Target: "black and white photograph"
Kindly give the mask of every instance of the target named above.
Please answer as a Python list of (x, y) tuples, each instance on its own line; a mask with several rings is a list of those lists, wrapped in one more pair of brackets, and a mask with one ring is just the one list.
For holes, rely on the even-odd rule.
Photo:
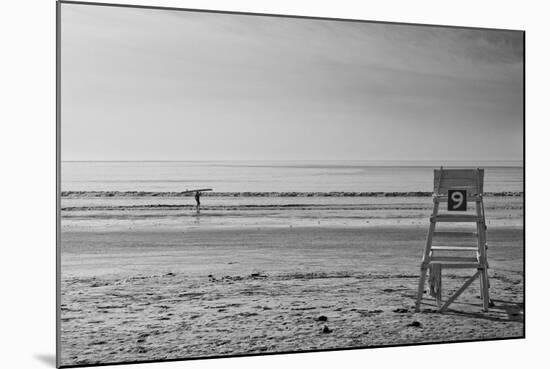
[(151, 7), (125, 6), (58, 1), (57, 8), (58, 276), (57, 365), (63, 367), (270, 354), (521, 338), (525, 336), (524, 162), (524, 30), (446, 26)]

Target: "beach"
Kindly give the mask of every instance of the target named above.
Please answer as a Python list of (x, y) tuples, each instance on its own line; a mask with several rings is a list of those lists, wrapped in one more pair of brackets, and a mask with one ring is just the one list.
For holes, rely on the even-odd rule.
[(519, 338), (524, 338), (524, 151), (524, 33), (519, 31), (280, 16), (275, 17), (181, 9), (123, 6), (89, 6), (75, 3), (58, 5), (58, 47), (57, 120), (56, 206), (57, 214), (57, 364), (62, 366), (101, 365), (154, 361)]
[[(481, 313), (478, 284), (474, 283), (444, 314), (436, 313), (434, 299), (425, 294), (420, 314), (413, 309), (418, 282), (419, 268), (432, 206), (431, 196), (407, 194), (348, 196), (344, 194), (298, 196), (254, 195), (204, 197), (200, 216), (194, 212), (192, 198), (173, 194), (114, 194), (66, 193), (62, 200), (61, 266), (61, 361), (62, 365), (186, 358), (453, 341), (523, 337), (523, 197), (521, 192), (486, 196), (491, 293), (495, 306), (487, 313)], [(470, 271), (445, 270), (443, 276), (443, 297), (448, 296), (470, 275)]]

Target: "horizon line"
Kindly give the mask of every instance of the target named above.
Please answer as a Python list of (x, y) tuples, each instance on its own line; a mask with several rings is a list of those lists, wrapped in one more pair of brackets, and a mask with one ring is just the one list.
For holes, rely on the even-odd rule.
[(63, 162), (142, 162), (146, 161), (155, 162), (185, 162), (208, 161), (379, 161), (377, 162), (386, 161), (412, 162), (417, 161), (453, 161), (457, 162), (472, 161), (492, 161), (496, 162), (515, 161), (524, 161), (521, 159), (96, 159), (86, 159), (74, 160), (60, 160)]
[(520, 159), (482, 159), (478, 160), (456, 159), (405, 159), (401, 160), (391, 159), (200, 159), (188, 160), (170, 159), (166, 160), (160, 159), (132, 160), (119, 160), (116, 159), (112, 160), (61, 160), (60, 163), (186, 163), (231, 162), (319, 162), (353, 162), (376, 163), (406, 164), (423, 163), (432, 163), (436, 162), (445, 163), (478, 163), (515, 164), (511, 166), (524, 166), (526, 160)]

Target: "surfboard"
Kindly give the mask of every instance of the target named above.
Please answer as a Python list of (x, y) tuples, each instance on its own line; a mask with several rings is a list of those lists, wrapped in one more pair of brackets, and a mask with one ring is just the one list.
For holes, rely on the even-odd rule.
[(210, 188), (205, 188), (201, 189), (197, 189), (189, 190), (185, 189), (187, 190), (181, 192), (181, 193), (185, 193), (202, 192), (211, 191), (214, 189)]

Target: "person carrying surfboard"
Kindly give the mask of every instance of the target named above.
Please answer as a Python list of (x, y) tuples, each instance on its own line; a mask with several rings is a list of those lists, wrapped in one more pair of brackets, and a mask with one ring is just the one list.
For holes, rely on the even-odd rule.
[(179, 193), (181, 195), (186, 195), (194, 193), (194, 197), (196, 202), (196, 213), (199, 214), (200, 212), (200, 207), (201, 203), (200, 202), (200, 198), (202, 194), (202, 192), (212, 191), (214, 189), (210, 188), (199, 188), (197, 189), (186, 189), (186, 190)]
[(200, 192), (198, 191), (195, 192), (196, 209), (197, 214), (200, 213)]

